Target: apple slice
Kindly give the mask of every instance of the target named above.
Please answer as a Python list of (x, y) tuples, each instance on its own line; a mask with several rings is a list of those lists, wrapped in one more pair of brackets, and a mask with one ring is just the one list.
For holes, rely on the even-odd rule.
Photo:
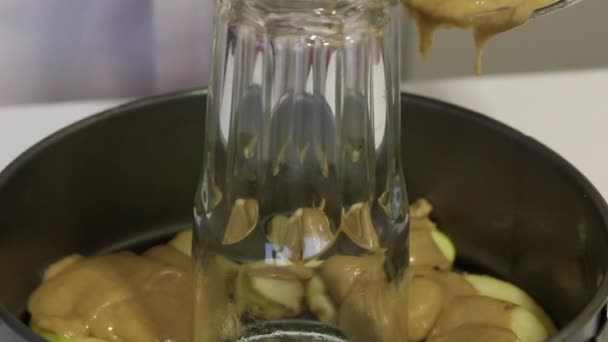
[(412, 219), (420, 219), (427, 218), (430, 214), (432, 212), (433, 208), (430, 202), (424, 198), (420, 198), (409, 205), (409, 212)]
[(187, 229), (177, 234), (168, 244), (172, 246), (181, 252), (191, 257), (192, 245), (192, 233), (193, 235), (192, 229)]
[(84, 259), (83, 255), (73, 254), (65, 257), (55, 262), (48, 267), (44, 272), (43, 277), (43, 282), (50, 279), (67, 269), (71, 266)]
[(251, 286), (252, 290), (269, 301), (277, 304), (281, 306), (285, 309), (285, 315), (290, 316), (296, 316), (302, 311), (302, 301), (304, 293), (304, 287), (301, 281), (293, 280), (288, 280), (260, 277), (251, 277)]
[(508, 282), (489, 276), (483, 275), (465, 274), (464, 277), (475, 289), (479, 294), (519, 305), (526, 309), (536, 316), (541, 322), (550, 335), (554, 334), (556, 332), (556, 328), (552, 321), (542, 308), (527, 293), (518, 287)]
[(428, 231), (430, 230), (411, 229), (409, 237), (409, 241), (410, 257), (409, 256), (410, 265), (415, 267), (418, 266), (432, 267), (444, 271), (451, 270), (455, 257), (456, 252), (453, 244), (449, 238), (439, 230)]
[(511, 312), (511, 329), (518, 337), (523, 342), (543, 342), (547, 340), (550, 335), (549, 333), (537, 316), (536, 316), (526, 309), (520, 306), (516, 306)]
[(483, 325), (464, 325), (451, 330), (444, 334), (426, 339), (426, 342), (439, 342), (462, 341), (481, 341), (504, 342), (520, 342), (516, 335), (511, 330), (507, 329)]
[(302, 310), (305, 289), (302, 281), (298, 279), (284, 279), (267, 276), (261, 276), (251, 275), (248, 269), (242, 269), (238, 276), (235, 295), (237, 304), (241, 313), (247, 312), (258, 318), (271, 320), (280, 318), (297, 316)]
[(34, 333), (35, 333), (49, 342), (110, 342), (105, 340), (91, 337), (66, 337), (42, 330), (33, 325), (30, 327)]
[(435, 230), (430, 233), (433, 240), (437, 246), (441, 251), (446, 258), (452, 263), (454, 262), (456, 254), (456, 250), (454, 245), (450, 238), (445, 234), (439, 230)]
[(322, 321), (331, 324), (335, 324), (337, 319), (337, 312), (335, 307), (327, 292), (327, 290), (323, 281), (319, 276), (314, 276), (306, 283), (306, 302), (310, 311)]
[(480, 325), (491, 326), (511, 330), (517, 337), (520, 342), (545, 342), (549, 335), (547, 330), (538, 318), (525, 308), (516, 304), (480, 295), (474, 295), (472, 296), (463, 296), (455, 297), (450, 303), (448, 307), (443, 310), (431, 332), (429, 337), (438, 337), (460, 327), (470, 325)]

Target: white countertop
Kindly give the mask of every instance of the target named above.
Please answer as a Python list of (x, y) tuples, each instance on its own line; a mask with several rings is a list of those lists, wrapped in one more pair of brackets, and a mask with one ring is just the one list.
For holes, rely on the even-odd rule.
[[(439, 99), (472, 109), (503, 122), (535, 138), (554, 150), (568, 160), (592, 181), (604, 196), (608, 199), (608, 158), (604, 158), (603, 148), (608, 146), (608, 100), (608, 75), (608, 69), (501, 76), (476, 77), (428, 82), (418, 82), (404, 84), (403, 89), (412, 93)], [(109, 100), (0, 107), (0, 170), (30, 146), (51, 133), (77, 120), (124, 102), (126, 100), (115, 99)]]

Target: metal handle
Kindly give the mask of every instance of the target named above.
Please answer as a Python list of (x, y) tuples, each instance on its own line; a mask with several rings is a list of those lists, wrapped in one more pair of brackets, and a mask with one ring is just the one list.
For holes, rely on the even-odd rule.
[(533, 17), (537, 17), (552, 13), (558, 10), (568, 7), (577, 3), (582, 0), (559, 0), (549, 5), (539, 9), (534, 12)]

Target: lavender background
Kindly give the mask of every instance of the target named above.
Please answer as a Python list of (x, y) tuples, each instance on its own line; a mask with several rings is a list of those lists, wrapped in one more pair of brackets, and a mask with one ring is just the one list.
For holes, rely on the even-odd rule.
[[(208, 81), (208, 66), (211, 48), (214, 0), (0, 0), (0, 105), (20, 103), (142, 96), (206, 85)], [(569, 9), (534, 20), (525, 25), (492, 40), (485, 49), (484, 75), (596, 68), (608, 68), (608, 45), (606, 41), (608, 0), (585, 0)], [(410, 21), (405, 19), (402, 48), (402, 80), (419, 80), (473, 76), (474, 51), (470, 33), (458, 30), (441, 30), (427, 59), (423, 59), (417, 52), (417, 34)]]
[(210, 55), (212, 32), (213, 0), (0, 0), (0, 104), (70, 100), (99, 98), (140, 96), (205, 85), (208, 77), (208, 59)]

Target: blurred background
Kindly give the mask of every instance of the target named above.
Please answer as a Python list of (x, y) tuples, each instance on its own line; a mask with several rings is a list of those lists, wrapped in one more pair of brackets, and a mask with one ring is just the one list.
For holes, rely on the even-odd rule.
[[(143, 96), (206, 85), (212, 36), (213, 0), (102, 0), (0, 0), (0, 105), (10, 104)], [(608, 14), (608, 0), (586, 0), (571, 8), (536, 20), (496, 38), (490, 42), (485, 52), (484, 75), (590, 68), (608, 67), (608, 44), (606, 38), (608, 29), (604, 23)], [(417, 54), (417, 39), (415, 29), (409, 20), (405, 19), (402, 78), (406, 80), (420, 80), (473, 75), (474, 49), (470, 33), (457, 30), (441, 30), (428, 58), (424, 59)]]

